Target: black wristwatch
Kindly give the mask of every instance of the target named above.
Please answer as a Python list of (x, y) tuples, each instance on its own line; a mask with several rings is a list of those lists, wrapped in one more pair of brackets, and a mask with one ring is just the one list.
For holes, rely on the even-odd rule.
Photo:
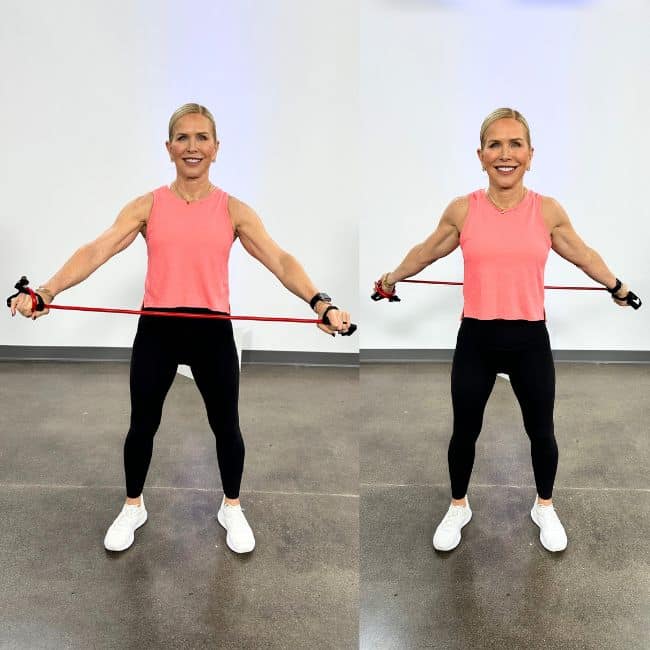
[(318, 302), (321, 301), (328, 303), (331, 303), (332, 301), (331, 297), (327, 294), (323, 292), (319, 292), (313, 296), (309, 302), (311, 309), (313, 310)]

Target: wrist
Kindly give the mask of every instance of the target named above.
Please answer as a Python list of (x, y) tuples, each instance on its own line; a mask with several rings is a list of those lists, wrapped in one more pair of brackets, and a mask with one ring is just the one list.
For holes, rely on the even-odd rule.
[(317, 292), (309, 301), (310, 306), (314, 311), (318, 312), (319, 303), (329, 304), (331, 303), (331, 299), (329, 295), (323, 292)]
[(51, 301), (55, 298), (55, 294), (52, 290), (47, 287), (43, 286), (38, 286), (34, 291), (46, 297)]
[(606, 286), (607, 290), (610, 294), (615, 295), (620, 290), (622, 286), (622, 282), (617, 278), (615, 278), (615, 282), (613, 286), (612, 287), (608, 286)]

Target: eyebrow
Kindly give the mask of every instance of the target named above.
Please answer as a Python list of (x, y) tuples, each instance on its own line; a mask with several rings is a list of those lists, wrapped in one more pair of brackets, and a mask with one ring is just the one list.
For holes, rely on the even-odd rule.
[[(520, 141), (518, 142), (523, 142), (523, 138), (519, 137), (515, 138), (512, 138), (508, 141), (513, 142), (515, 142)], [(486, 142), (489, 144), (494, 143), (500, 143), (501, 141), (502, 140), (494, 139), (490, 139)]]
[[(186, 135), (188, 135), (188, 133), (184, 132), (176, 132), (175, 136)], [(196, 135), (209, 135), (209, 133), (207, 132), (197, 132)]]

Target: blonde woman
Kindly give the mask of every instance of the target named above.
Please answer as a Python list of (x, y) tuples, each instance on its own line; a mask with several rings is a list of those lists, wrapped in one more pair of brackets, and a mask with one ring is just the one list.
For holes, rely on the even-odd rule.
[(586, 245), (576, 233), (563, 207), (554, 199), (525, 188), (524, 179), (534, 157), (528, 124), (521, 113), (508, 107), (493, 111), (482, 123), (477, 154), (489, 186), (453, 200), (444, 212), (435, 231), (424, 242), (414, 247), (395, 270), (384, 275), (376, 285), (376, 298), (395, 298), (395, 284), (413, 275), (461, 246), (464, 259), (464, 308), (451, 371), (453, 430), (448, 452), (452, 497), (450, 507), (435, 532), (432, 545), (439, 551), (451, 551), (461, 542), (461, 530), (473, 517), (467, 494), (475, 453), (475, 444), (481, 430), (484, 410), (499, 371), (507, 373), (522, 411), (525, 430), (529, 437), (537, 496), (531, 511), (532, 520), (539, 526), (541, 544), (551, 552), (563, 551), (567, 545), (566, 532), (553, 506), (552, 495), (558, 460), (553, 420), (555, 375), (544, 310), (544, 269), (550, 249), (580, 268), (586, 275), (609, 289), (616, 304), (628, 307), (629, 287), (617, 280), (598, 253)]
[[(36, 290), (46, 305), (65, 290), (81, 282), (113, 256), (128, 247), (140, 233), (147, 242), (148, 262), (143, 303), (145, 310), (229, 314), (228, 258), (234, 240), (238, 237), (246, 251), (268, 268), (290, 292), (306, 301), (321, 319), (326, 314), (330, 325), (318, 324), (326, 334), (346, 333), (350, 327), (350, 314), (332, 305), (328, 295), (319, 291), (294, 257), (279, 247), (271, 238), (252, 208), (211, 183), (209, 172), (219, 149), (214, 118), (208, 109), (198, 104), (185, 104), (171, 115), (166, 149), (177, 170), (175, 180), (133, 200), (123, 208), (113, 225), (94, 241), (80, 248), (51, 279)], [(218, 511), (218, 520), (227, 532), (226, 543), (236, 554), (253, 551), (255, 538), (240, 506), (239, 494), (244, 462), (244, 445), (239, 426), (238, 407), (239, 368), (230, 320), (145, 316), (140, 318), (133, 346), (130, 375), (131, 421), (124, 448), (127, 499), (105, 537), (104, 544), (109, 551), (123, 551), (133, 544), (135, 530), (148, 520), (142, 493), (151, 458), (154, 438), (160, 422), (163, 403), (180, 363), (189, 365), (206, 406), (209, 423), (216, 439), (217, 457), (225, 496)], [(11, 301), (11, 311), (34, 319), (49, 313), (47, 309), (33, 313), (31, 298), (21, 293)]]

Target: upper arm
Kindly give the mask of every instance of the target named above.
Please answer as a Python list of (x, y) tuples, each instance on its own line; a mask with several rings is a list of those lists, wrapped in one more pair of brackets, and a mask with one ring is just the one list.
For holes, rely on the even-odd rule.
[(140, 232), (144, 231), (153, 203), (153, 193), (148, 193), (128, 203), (119, 213), (114, 223), (91, 244), (96, 250), (101, 259), (105, 261), (131, 244)]
[(591, 253), (590, 249), (575, 231), (565, 210), (556, 200), (550, 197), (542, 197), (542, 212), (551, 236), (552, 248), (560, 256), (578, 266), (584, 265), (588, 260)]
[(235, 233), (239, 238), (245, 250), (273, 273), (277, 275), (281, 268), (282, 258), (286, 254), (270, 236), (264, 227), (261, 220), (252, 208), (234, 197), (230, 196), (228, 200), (228, 208)]
[(464, 220), (467, 214), (469, 203), (467, 197), (460, 197), (453, 200), (445, 209), (435, 230), (420, 246), (420, 253), (426, 263), (431, 263), (436, 260), (449, 254), (458, 247), (460, 240), (460, 234)]

